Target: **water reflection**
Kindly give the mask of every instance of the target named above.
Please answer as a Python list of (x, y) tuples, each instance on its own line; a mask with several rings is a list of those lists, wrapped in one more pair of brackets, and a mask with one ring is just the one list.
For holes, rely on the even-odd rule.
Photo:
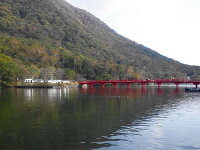
[[(142, 87), (142, 89), (139, 85), (139, 87), (131, 88), (81, 88), (80, 90), (81, 94), (86, 94), (100, 96), (108, 96), (121, 97), (132, 98), (140, 96), (145, 96), (150, 93), (152, 94), (156, 94), (156, 91), (158, 96), (162, 96), (165, 95), (164, 90), (165, 89), (171, 90), (172, 94), (178, 95), (183, 89), (179, 88), (173, 88), (169, 87), (162, 89), (164, 88), (158, 87)], [(149, 91), (147, 90), (150, 89)]]
[[(41, 97), (46, 96), (45, 98), (48, 98), (48, 100), (56, 100), (65, 98), (69, 98), (69, 93), (70, 89), (69, 88), (57, 89), (33, 89), (29, 88), (31, 89), (24, 89), (23, 91), (24, 93), (24, 97), (28, 100), (32, 100), (36, 98), (38, 95), (41, 99)], [(16, 91), (20, 91), (20, 89), (19, 89)]]
[[(183, 149), (190, 146), (198, 148), (198, 140), (189, 140), (185, 143), (184, 138), (190, 139), (193, 134), (199, 131), (200, 123), (197, 118), (200, 116), (200, 102), (198, 94), (184, 94), (183, 89), (169, 88), (144, 88), (136, 87), (134, 88), (92, 88), (70, 89), (12, 89), (0, 90), (0, 149), (16, 149), (16, 147), (21, 150), (26, 149), (32, 150), (39, 149), (47, 150), (56, 149), (93, 149), (97, 148), (106, 149), (173, 149)], [(189, 126), (197, 131), (189, 130)], [(200, 134), (196, 135), (200, 140)]]

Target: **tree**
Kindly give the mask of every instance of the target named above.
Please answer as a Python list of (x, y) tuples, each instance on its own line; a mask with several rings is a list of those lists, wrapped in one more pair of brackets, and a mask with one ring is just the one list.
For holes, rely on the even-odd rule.
[(74, 72), (74, 71), (70, 69), (66, 69), (66, 73), (65, 74), (67, 75), (65, 75), (67, 79), (74, 80), (75, 80), (76, 76), (76, 72)]
[(75, 70), (75, 66), (77, 66), (77, 68), (81, 69), (83, 61), (83, 56), (79, 55), (78, 56), (74, 56), (74, 72)]
[(56, 68), (55, 75), (55, 79), (56, 79), (60, 80), (64, 78), (65, 71), (63, 69), (59, 68), (57, 70)]
[(124, 65), (119, 64), (116, 66), (118, 75), (120, 79), (123, 79), (125, 75), (126, 70), (126, 66)]
[(18, 79), (21, 80), (25, 79), (26, 78), (31, 76), (30, 72), (26, 66), (22, 64), (20, 64), (19, 67), (19, 71), (20, 73), (18, 75)]
[(140, 73), (135, 73), (134, 76), (135, 79), (141, 79), (142, 77)]
[(109, 61), (105, 63), (105, 66), (107, 70), (111, 73), (116, 73), (117, 71), (116, 65), (113, 61)]
[(63, 50), (61, 53), (60, 58), (61, 56), (62, 66), (65, 67), (71, 67), (71, 69), (74, 65), (74, 62), (72, 53), (68, 50)]
[(17, 39), (17, 38), (12, 37), (8, 40), (10, 41), (8, 42), (11, 47), (14, 48), (18, 47), (20, 45), (20, 41), (18, 40)]
[(52, 50), (51, 51), (51, 55), (49, 57), (50, 63), (54, 68), (56, 64), (59, 60), (59, 50), (58, 49), (54, 49)]
[(50, 80), (51, 78), (51, 80), (55, 78), (55, 73), (56, 69), (54, 67), (48, 66), (49, 67), (43, 68), (41, 69), (40, 73), (40, 77), (45, 80)]
[(96, 80), (109, 80), (113, 78), (110, 74), (109, 74), (104, 73), (96, 77)]
[(133, 67), (132, 66), (128, 66), (126, 72), (127, 72), (127, 76), (130, 78), (133, 78), (135, 73)]
[(18, 71), (19, 69), (17, 65), (10, 57), (3, 54), (0, 54), (0, 78), (1, 84), (9, 85), (11, 84), (15, 81), (18, 74)]
[(28, 69), (30, 73), (32, 78), (38, 78), (40, 74), (40, 70), (37, 66), (33, 65), (31, 65)]
[(44, 63), (46, 61), (44, 61), (47, 56), (45, 55), (47, 55), (45, 51), (45, 48), (41, 45), (40, 44), (35, 42), (34, 44), (34, 41), (30, 47), (29, 45), (29, 48), (26, 53), (27, 53), (28, 58), (29, 62), (35, 63), (42, 62)]

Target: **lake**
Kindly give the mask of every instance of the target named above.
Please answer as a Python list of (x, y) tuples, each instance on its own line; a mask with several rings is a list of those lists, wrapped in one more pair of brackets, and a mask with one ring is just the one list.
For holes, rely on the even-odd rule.
[(134, 87), (129, 89), (125, 88), (87, 88), (55, 89), (0, 89), (0, 150), (88, 150), (92, 149), (107, 150), (189, 150), (200, 149), (200, 93), (185, 93), (184, 88), (164, 87), (159, 88), (155, 87), (150, 87), (144, 88), (138, 87)]

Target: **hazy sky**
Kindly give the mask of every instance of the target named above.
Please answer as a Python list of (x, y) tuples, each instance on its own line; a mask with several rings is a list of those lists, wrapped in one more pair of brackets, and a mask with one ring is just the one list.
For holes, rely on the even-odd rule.
[(166, 56), (174, 59), (186, 64), (195, 65), (200, 65), (200, 0), (66, 0), (70, 3), (75, 6), (86, 10), (98, 17), (117, 32), (122, 35), (130, 39), (146, 46)]

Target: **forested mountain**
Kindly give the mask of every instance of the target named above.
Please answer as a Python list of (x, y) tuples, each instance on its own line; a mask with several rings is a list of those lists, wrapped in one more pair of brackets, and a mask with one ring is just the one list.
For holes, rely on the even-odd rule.
[[(30, 77), (39, 78), (72, 79), (76, 78), (97, 79), (124, 78), (132, 77), (137, 78), (170, 78), (172, 77), (185, 78), (189, 75), (194, 77), (199, 75), (200, 70), (199, 67), (185, 65), (161, 55), (154, 51), (146, 47), (128, 39), (118, 34), (97, 18), (84, 10), (76, 8), (63, 0), (0, 0), (0, 61), (1, 59), (0, 65), (4, 63), (6, 57), (9, 57), (17, 67), (18, 72), (16, 77), (20, 79)], [(3, 76), (0, 72), (0, 77)]]

